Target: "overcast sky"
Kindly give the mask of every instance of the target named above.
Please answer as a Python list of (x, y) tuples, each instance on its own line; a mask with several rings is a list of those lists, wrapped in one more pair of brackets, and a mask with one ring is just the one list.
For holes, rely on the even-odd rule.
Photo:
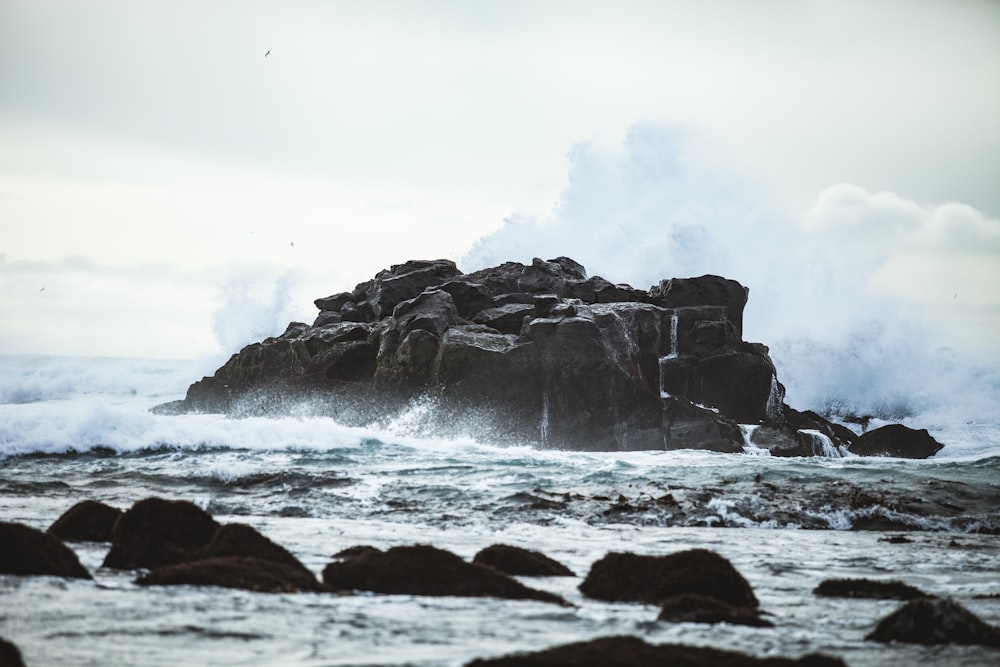
[(567, 254), (615, 282), (647, 283), (676, 274), (725, 273), (751, 286), (750, 336), (772, 336), (809, 317), (823, 331), (844, 334), (835, 324), (884, 312), (884, 303), (901, 304), (945, 338), (934, 343), (1000, 360), (1000, 53), (1000, 3), (985, 1), (678, 2), (302, 1), (0, 0), (0, 352), (181, 358), (226, 354), (255, 338), (279, 333), (287, 320), (314, 318), (312, 299), (352, 287), (384, 267), (413, 258), (449, 257), (467, 271), (487, 262)]

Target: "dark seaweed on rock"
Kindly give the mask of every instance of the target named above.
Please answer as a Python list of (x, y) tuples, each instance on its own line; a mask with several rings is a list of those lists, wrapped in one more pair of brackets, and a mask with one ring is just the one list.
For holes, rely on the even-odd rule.
[(84, 500), (74, 505), (64, 513), (45, 531), (65, 541), (82, 541), (111, 542), (113, 538), (113, 528), (115, 523), (122, 514), (121, 510), (107, 505), (98, 501)]
[(339, 591), (359, 590), (387, 594), (442, 596), (488, 597), (535, 600), (560, 604), (567, 604), (560, 596), (529, 588), (510, 577), (491, 568), (467, 562), (453, 553), (427, 545), (394, 547), (384, 552), (364, 552), (344, 560), (331, 563), (323, 570), (323, 582), (332, 589)]
[(923, 591), (903, 582), (897, 581), (878, 581), (866, 579), (832, 579), (822, 581), (813, 591), (814, 595), (832, 597), (882, 599), (890, 599), (907, 600), (928, 596)]
[(575, 576), (573, 572), (566, 566), (540, 552), (504, 544), (495, 544), (481, 550), (474, 557), (472, 563), (488, 566), (507, 574), (519, 576)]
[(91, 575), (80, 563), (75, 553), (56, 537), (33, 528), (16, 523), (0, 522), (0, 570), (0, 574), (29, 575), (47, 575), (70, 578), (92, 579)]
[(811, 654), (795, 659), (777, 657), (759, 658), (739, 653), (712, 648), (678, 645), (652, 645), (637, 637), (625, 636), (615, 636), (563, 645), (532, 653), (524, 653), (495, 658), (478, 659), (468, 663), (468, 667), (638, 667), (775, 667), (846, 667), (840, 659), (818, 654)]
[(738, 607), (757, 607), (759, 603), (749, 583), (723, 556), (705, 549), (694, 549), (663, 556), (638, 555), (631, 553), (610, 553), (592, 565), (589, 573), (579, 587), (584, 596), (607, 601), (627, 601), (658, 604), (673, 596), (686, 593), (694, 593), (707, 596)]

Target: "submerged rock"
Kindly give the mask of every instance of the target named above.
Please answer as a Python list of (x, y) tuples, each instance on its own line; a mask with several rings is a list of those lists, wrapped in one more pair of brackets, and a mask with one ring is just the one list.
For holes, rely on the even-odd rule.
[(797, 659), (775, 657), (761, 658), (719, 649), (671, 644), (665, 645), (652, 645), (637, 637), (625, 636), (615, 636), (562, 645), (536, 652), (517, 654), (494, 658), (478, 659), (468, 663), (468, 667), (605, 667), (612, 666), (645, 667), (661, 667), (667, 665), (690, 667), (788, 667), (795, 665), (803, 667), (845, 667), (842, 660), (818, 654), (810, 654)]
[(300, 566), (266, 559), (241, 556), (224, 556), (198, 560), (156, 568), (135, 581), (139, 586), (172, 586), (179, 585), (212, 586), (241, 589), (259, 592), (274, 593), (323, 590), (314, 575)]
[(908, 600), (928, 596), (922, 591), (901, 581), (877, 581), (865, 579), (833, 579), (822, 581), (813, 591), (814, 595), (832, 597)]
[(84, 500), (74, 505), (64, 513), (48, 528), (46, 532), (66, 541), (82, 541), (111, 542), (113, 538), (113, 528), (115, 523), (123, 513), (121, 510), (93, 500)]
[(27, 575), (46, 575), (70, 578), (92, 579), (91, 575), (80, 563), (75, 553), (56, 537), (33, 528), (16, 523), (0, 522), (0, 570), (0, 574)]
[(1000, 629), (986, 623), (964, 607), (952, 600), (941, 598), (918, 598), (910, 601), (882, 620), (866, 639), (882, 642), (894, 641), (927, 645), (948, 644), (979, 645), (1000, 647)]
[(453, 553), (426, 545), (395, 547), (384, 552), (367, 551), (327, 565), (322, 574), (324, 583), (333, 590), (342, 591), (360, 590), (386, 594), (507, 598), (535, 600), (560, 604), (568, 604), (561, 598), (553, 594), (532, 589), (491, 568), (467, 562)]
[(219, 525), (209, 514), (192, 503), (185, 501), (171, 501), (152, 497), (137, 502), (118, 519), (114, 528), (112, 545), (103, 563), (105, 567), (121, 569), (153, 568), (183, 562), (191, 559), (196, 551), (209, 543)]
[(658, 620), (678, 623), (685, 622), (712, 624), (724, 623), (757, 627), (774, 627), (771, 622), (761, 618), (759, 611), (751, 607), (730, 605), (713, 597), (695, 594), (682, 594), (668, 598), (663, 602)]
[(575, 576), (573, 572), (566, 566), (540, 552), (502, 544), (495, 544), (481, 550), (474, 557), (472, 563), (488, 566), (507, 574), (519, 576)]
[(892, 424), (863, 433), (849, 449), (852, 453), (864, 456), (886, 456), (917, 459), (924, 459), (932, 456), (943, 448), (943, 445), (935, 440), (926, 429), (916, 430), (897, 424)]
[(606, 601), (624, 601), (660, 604), (672, 596), (689, 593), (710, 597), (734, 606), (756, 608), (759, 603), (749, 583), (723, 556), (705, 549), (693, 549), (664, 556), (637, 555), (632, 553), (610, 553), (594, 563), (579, 589), (585, 596)]

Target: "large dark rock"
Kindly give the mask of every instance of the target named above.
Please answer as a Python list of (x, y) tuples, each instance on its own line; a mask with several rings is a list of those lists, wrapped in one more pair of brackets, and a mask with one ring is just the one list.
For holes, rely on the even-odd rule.
[(46, 531), (64, 541), (82, 541), (111, 542), (114, 524), (122, 514), (121, 510), (93, 500), (85, 500), (74, 505), (60, 516)]
[(25, 667), (25, 663), (17, 646), (4, 638), (0, 637), (0, 667)]
[(15, 523), (0, 522), (0, 570), (1, 574), (28, 575), (48, 575), (69, 578), (92, 579), (91, 575), (80, 563), (75, 553), (54, 536), (30, 527)]
[(425, 545), (393, 547), (385, 552), (363, 552), (341, 561), (331, 562), (323, 571), (323, 582), (332, 589), (339, 591), (359, 590), (387, 594), (441, 596), (488, 597), (535, 600), (560, 604), (567, 604), (558, 596), (526, 587), (510, 577), (489, 567), (468, 563), (453, 553)]
[(156, 568), (135, 581), (140, 586), (172, 586), (179, 585), (212, 586), (241, 589), (259, 592), (280, 593), (323, 590), (313, 574), (302, 568), (273, 560), (241, 556), (220, 556)]
[(863, 433), (850, 447), (850, 452), (863, 456), (886, 456), (917, 459), (923, 459), (933, 456), (944, 446), (935, 440), (926, 429), (916, 430), (897, 424), (892, 424)]
[(908, 600), (928, 596), (924, 592), (914, 587), (899, 581), (877, 581), (865, 579), (832, 579), (822, 581), (813, 591), (814, 595), (831, 597)]
[(664, 556), (652, 556), (612, 552), (593, 564), (589, 573), (579, 588), (584, 595), (596, 599), (610, 601), (622, 601), (661, 604), (669, 597), (689, 593), (707, 596), (738, 607), (758, 607), (758, 601), (750, 585), (728, 560), (716, 553), (705, 549), (693, 549)]
[(577, 450), (705, 449), (740, 453), (744, 443), (736, 424), (760, 425), (753, 443), (778, 455), (829, 455), (855, 443), (853, 433), (812, 413), (798, 413), (784, 405), (784, 391), (766, 345), (742, 341), (742, 315), (748, 292), (739, 282), (716, 276), (667, 279), (645, 291), (590, 275), (572, 258), (534, 259), (529, 266), (514, 261), (463, 275), (450, 260), (416, 260), (396, 265), (351, 290), (315, 300), (320, 312), (313, 324), (293, 323), (280, 335), (244, 347), (212, 375), (191, 385), (184, 400), (155, 407), (158, 413), (222, 412), (241, 416), (306, 408), (350, 425), (365, 426), (391, 419), (417, 401), (434, 409), (427, 422), (434, 432)]
[(739, 653), (712, 648), (680, 645), (652, 645), (637, 637), (615, 636), (562, 645), (536, 652), (517, 654), (494, 658), (478, 659), (468, 663), (468, 667), (708, 667), (846, 667), (841, 660), (819, 654), (811, 654), (795, 659), (777, 657), (759, 658)]
[(866, 639), (884, 642), (894, 641), (927, 645), (948, 644), (979, 645), (1000, 647), (1000, 629), (985, 623), (971, 612), (951, 599), (925, 597), (911, 600), (882, 620)]
[(210, 543), (219, 525), (209, 514), (192, 503), (185, 501), (170, 501), (153, 497), (137, 502), (118, 519), (114, 528), (112, 545), (103, 563), (105, 567), (121, 569), (153, 568), (183, 562), (192, 558), (197, 550)]
[(504, 544), (495, 544), (481, 550), (473, 557), (473, 563), (490, 567), (510, 575), (523, 576), (575, 576), (573, 572), (566, 566), (540, 552)]
[(750, 607), (731, 605), (709, 596), (688, 593), (667, 598), (662, 604), (658, 620), (677, 623), (688, 622), (692, 623), (715, 624), (724, 623), (757, 627), (774, 627), (771, 622), (761, 618), (758, 610)]
[(294, 556), (284, 548), (269, 539), (250, 526), (242, 524), (226, 524), (217, 528), (210, 541), (191, 556), (195, 559), (230, 557), (248, 557), (280, 563), (291, 568), (296, 568), (311, 575), (308, 569)]

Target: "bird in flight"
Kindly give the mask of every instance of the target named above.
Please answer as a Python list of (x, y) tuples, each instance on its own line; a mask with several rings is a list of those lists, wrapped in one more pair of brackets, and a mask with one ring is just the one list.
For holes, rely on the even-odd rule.
[(270, 55), (271, 51), (269, 50), (267, 50), (265, 54), (265, 57), (268, 57)]

